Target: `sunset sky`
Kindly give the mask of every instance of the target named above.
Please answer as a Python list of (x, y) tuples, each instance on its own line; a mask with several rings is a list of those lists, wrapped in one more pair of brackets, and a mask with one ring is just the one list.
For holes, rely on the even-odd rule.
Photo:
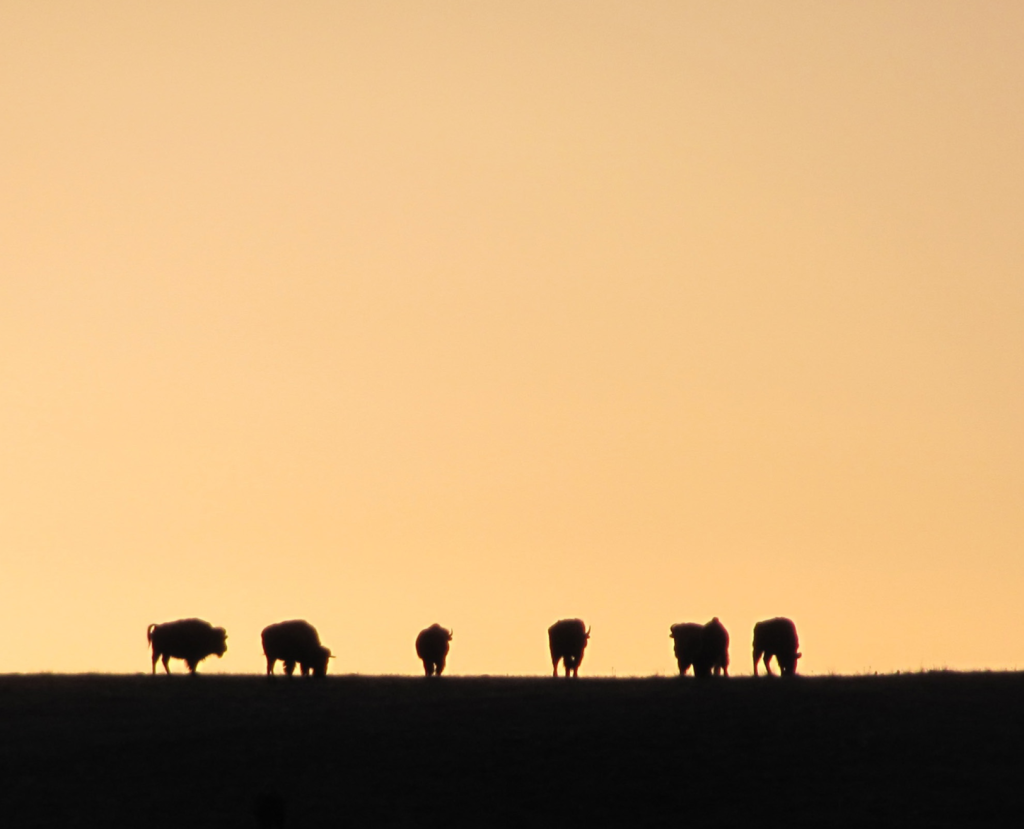
[(733, 674), (749, 674), (753, 622), (782, 614), (798, 624), (805, 674), (1024, 667), (1024, 4), (1008, 2), (595, 2), (54, 2), (0, 1), (0, 672), (148, 672), (146, 625), (194, 615), (228, 628), (228, 653), (201, 672), (262, 672), (259, 630), (280, 619), (307, 618), (337, 655), (331, 673), (420, 673), (412, 640), (433, 621), (454, 629), (450, 674), (550, 674), (545, 629), (558, 618), (581, 616), (594, 630), (580, 676), (675, 674), (669, 625), (719, 617), (731, 633)]

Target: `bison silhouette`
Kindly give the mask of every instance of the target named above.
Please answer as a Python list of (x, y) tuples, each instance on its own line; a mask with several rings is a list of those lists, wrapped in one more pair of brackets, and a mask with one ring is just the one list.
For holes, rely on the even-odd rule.
[(302, 676), (308, 676), (312, 672), (313, 677), (322, 677), (326, 675), (328, 661), (332, 656), (330, 649), (322, 645), (315, 627), (303, 620), (291, 620), (270, 625), (263, 629), (261, 636), (263, 648), (267, 661), (267, 676), (272, 675), (276, 661), (282, 660), (286, 676), (292, 676), (297, 662), (300, 667)]
[(704, 625), (693, 623), (682, 623), (670, 626), (670, 638), (674, 638), (674, 651), (678, 664), (680, 675), (685, 675), (692, 664), (695, 676), (703, 678), (723, 674), (728, 677), (729, 658), (728, 654), (729, 634), (716, 616), (710, 621)]
[(565, 676), (578, 677), (578, 672), (590, 635), (590, 629), (586, 628), (583, 621), (579, 619), (563, 619), (550, 626), (548, 630), (550, 652), (553, 666), (553, 676), (558, 677), (558, 661), (563, 661)]
[(769, 663), (771, 656), (775, 657), (782, 676), (795, 675), (797, 660), (803, 655), (798, 652), (799, 644), (795, 625), (789, 618), (778, 617), (756, 623), (753, 632), (753, 663), (754, 675), (758, 676), (758, 661), (763, 657), (763, 662), (768, 675), (772, 674)]
[(700, 657), (695, 666), (695, 672), (698, 676), (723, 675), (728, 676), (729, 657), (728, 650), (730, 641), (728, 632), (717, 617), (714, 618), (704, 625), (702, 647)]
[(416, 638), (415, 645), (417, 655), (422, 661), (426, 676), (440, 676), (446, 665), (446, 658), (450, 648), (450, 642), (453, 637), (452, 632), (436, 623), (421, 631)]
[(184, 659), (190, 673), (195, 675), (198, 664), (209, 655), (216, 655), (219, 659), (226, 651), (226, 630), (221, 627), (215, 628), (206, 621), (194, 617), (160, 624), (150, 624), (147, 630), (147, 639), (152, 648), (152, 673), (155, 674), (157, 660), (162, 660), (165, 671), (169, 675), (169, 658)]
[(685, 675), (691, 666), (695, 664), (700, 657), (703, 637), (703, 626), (697, 623), (679, 623), (670, 626), (670, 636), (674, 641), (674, 653), (676, 657), (680, 675)]

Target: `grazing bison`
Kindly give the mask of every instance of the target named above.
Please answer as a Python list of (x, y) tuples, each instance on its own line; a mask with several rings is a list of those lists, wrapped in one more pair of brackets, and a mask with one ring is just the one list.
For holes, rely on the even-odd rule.
[(572, 677), (578, 677), (578, 670), (584, 654), (590, 635), (590, 629), (585, 628), (583, 621), (579, 619), (565, 619), (557, 622), (548, 628), (549, 644), (553, 667), (553, 676), (558, 677), (558, 662), (562, 659), (566, 678), (572, 673)]
[(704, 626), (696, 623), (684, 623), (672, 625), (670, 629), (670, 638), (674, 638), (674, 650), (681, 675), (685, 675), (688, 669), (693, 666), (695, 676), (700, 677), (718, 676), (723, 673), (728, 676), (729, 659), (728, 655), (729, 635), (716, 616)]
[(426, 676), (441, 676), (446, 664), (446, 658), (450, 648), (449, 644), (454, 634), (437, 623), (419, 632), (415, 644), (417, 656), (422, 660)]
[(169, 659), (173, 657), (184, 659), (191, 674), (195, 674), (198, 664), (209, 655), (214, 654), (221, 658), (226, 651), (226, 630), (221, 627), (214, 628), (208, 622), (195, 618), (189, 618), (161, 624), (151, 624), (147, 630), (147, 639), (152, 648), (152, 670), (154, 675), (157, 661), (161, 659), (166, 673), (169, 674)]
[(275, 663), (279, 660), (283, 661), (285, 674), (292, 677), (297, 662), (300, 666), (302, 675), (307, 677), (311, 671), (314, 677), (322, 677), (326, 675), (328, 661), (332, 656), (329, 648), (322, 646), (316, 629), (305, 620), (291, 620), (270, 625), (263, 629), (261, 636), (264, 651), (267, 661), (267, 675), (272, 675)]
[(769, 661), (771, 657), (775, 656), (782, 676), (789, 676), (796, 672), (796, 661), (803, 655), (798, 652), (799, 644), (795, 626), (791, 619), (780, 617), (755, 623), (753, 635), (753, 661), (754, 675), (758, 676), (758, 662), (762, 656), (766, 671), (771, 675)]

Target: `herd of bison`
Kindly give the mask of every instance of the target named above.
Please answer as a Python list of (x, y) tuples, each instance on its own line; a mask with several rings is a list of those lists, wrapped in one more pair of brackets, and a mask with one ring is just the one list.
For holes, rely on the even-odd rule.
[[(210, 655), (223, 656), (227, 649), (225, 629), (195, 618), (149, 625), (147, 637), (152, 649), (152, 671), (155, 675), (157, 662), (161, 660), (166, 672), (170, 674), (169, 659), (184, 659), (190, 673), (195, 673), (199, 663)], [(303, 676), (325, 677), (332, 654), (322, 643), (314, 626), (303, 620), (292, 620), (269, 625), (261, 633), (268, 674), (272, 676), (276, 662), (281, 661), (286, 675), (291, 676), (297, 664)], [(680, 674), (685, 674), (692, 667), (696, 677), (728, 676), (729, 656), (729, 633), (716, 616), (706, 624), (686, 623), (672, 625), (670, 630)], [(756, 623), (753, 632), (753, 666), (755, 677), (762, 659), (767, 672), (771, 675), (770, 660), (774, 656), (782, 676), (794, 675), (801, 654), (795, 624), (787, 618), (778, 617)], [(566, 677), (577, 676), (591, 632), (581, 619), (562, 619), (547, 629), (554, 677), (558, 675), (558, 664), (562, 662)], [(414, 646), (427, 676), (440, 676), (444, 670), (453, 635), (450, 630), (435, 624), (419, 632)]]
[[(463, 640), (439, 625), (408, 631), (409, 659), (414, 641), (427, 678), (340, 673), (314, 627), (301, 619), (270, 625), (261, 634), (269, 675), (281, 661), (292, 682), (258, 674), (209, 676), (202, 679), (105, 674), (0, 674), (0, 824), (19, 827), (110, 827), (280, 829), (292, 827), (555, 827), (651, 827), (758, 824), (818, 827), (917, 826), (946, 827), (1015, 825), (1024, 766), (1024, 673), (924, 671), (899, 675), (822, 676), (770, 682), (729, 669), (729, 633), (717, 618), (703, 624), (675, 624), (669, 630), (681, 672), (710, 679), (656, 677), (569, 679), (502, 676), (449, 676), (449, 647)], [(154, 668), (181, 658), (193, 672), (209, 654), (226, 654), (227, 633), (198, 618), (148, 626)], [(753, 656), (773, 672), (793, 677), (800, 657), (795, 625), (779, 617), (753, 625)], [(592, 633), (579, 619), (564, 619), (548, 628), (555, 675), (575, 676)], [(751, 641), (749, 627), (742, 633), (743, 664)]]

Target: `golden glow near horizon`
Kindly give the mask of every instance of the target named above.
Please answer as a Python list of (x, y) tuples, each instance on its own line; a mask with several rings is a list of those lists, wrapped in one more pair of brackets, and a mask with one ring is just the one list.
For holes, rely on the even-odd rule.
[(719, 616), (731, 633), (733, 674), (750, 674), (750, 631), (755, 620), (786, 614), (800, 629), (803, 673), (1022, 667), (1024, 424), (1024, 154), (1024, 9), (1012, 3), (529, 3), (69, 4), (0, 3), (0, 616), (0, 671), (149, 671), (145, 626), (195, 614), (229, 630), (228, 653), (201, 671), (261, 672), (260, 629), (286, 618), (308, 618), (338, 655), (332, 673), (419, 673), (412, 640), (433, 621), (453, 628), (451, 674), (549, 674), (545, 628), (560, 617), (582, 616), (594, 632), (580, 675), (674, 674), (669, 625)]

